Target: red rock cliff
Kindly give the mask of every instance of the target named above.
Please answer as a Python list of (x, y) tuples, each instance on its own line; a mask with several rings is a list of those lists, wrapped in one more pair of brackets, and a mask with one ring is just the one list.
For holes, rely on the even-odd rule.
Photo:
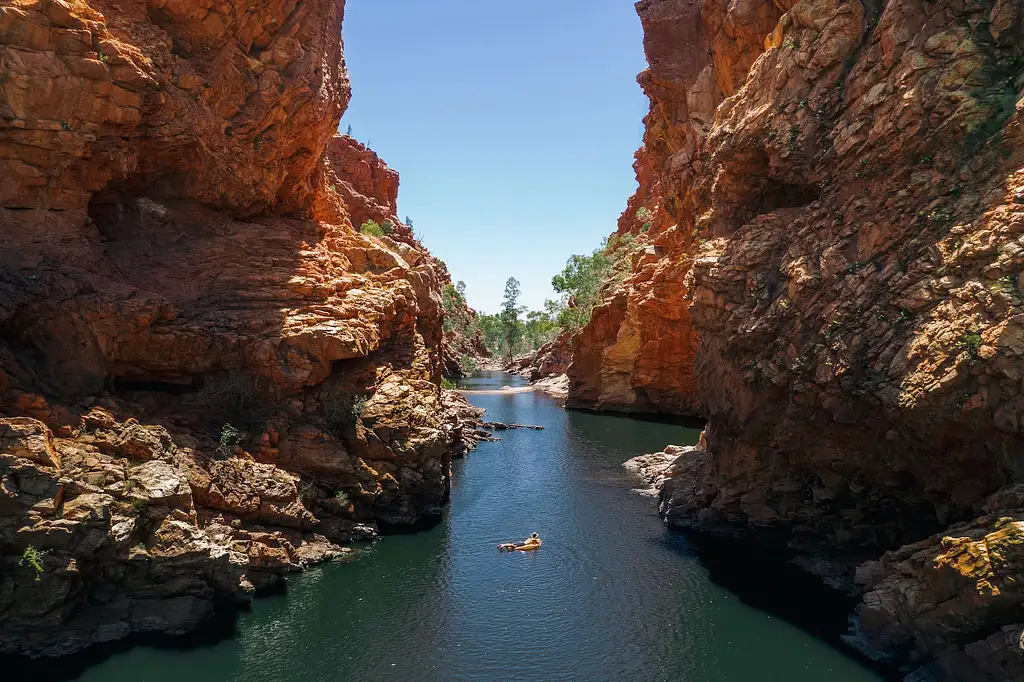
[[(858, 582), (868, 591), (857, 619), (860, 646), (942, 679), (1007, 680), (1024, 676), (1019, 633), (1024, 614), (1018, 583), (1024, 575), (1020, 541), (1024, 520), (1020, 497), (998, 491), (1020, 479), (1024, 447), (1022, 386), (1024, 251), (1019, 242), (1024, 225), (1024, 14), (1018, 1), (892, 0), (886, 3), (810, 0), (799, 2), (645, 0), (636, 5), (644, 24), (651, 69), (640, 78), (653, 103), (645, 140), (665, 206), (681, 236), (655, 267), (671, 272), (665, 288), (688, 313), (700, 342), (695, 370), (700, 402), (708, 414), (707, 447), (680, 457), (662, 495), (671, 520), (704, 529), (742, 526), (820, 541), (851, 551), (876, 551), (916, 542), (859, 571)], [(665, 316), (632, 329), (628, 303), (610, 304), (612, 314), (596, 315), (583, 357), (602, 357), (587, 376), (614, 374), (634, 393), (648, 386), (631, 364), (643, 357), (644, 343), (635, 341), (625, 363), (614, 364), (621, 337), (641, 339), (663, 327)], [(651, 386), (660, 389), (675, 357), (660, 370)]]
[(15, 0), (0, 7), (0, 486), (0, 653), (59, 655), (136, 632), (185, 632), (207, 619), (217, 598), (250, 599), (252, 587), (342, 551), (336, 544), (386, 528), (430, 522), (449, 493), (451, 456), (470, 446), (461, 429), (474, 418), (466, 405), (440, 389), (444, 267), (411, 239), (369, 238), (351, 226), (365, 215), (393, 214), (397, 179), (370, 151), (334, 133), (349, 96), (340, 35), (344, 4), (339, 0), (236, 2)]
[(615, 236), (632, 235), (639, 238), (639, 249), (631, 256), (631, 276), (608, 292), (603, 303), (595, 308), (589, 323), (573, 338), (568, 406), (577, 408), (701, 415), (695, 369), (698, 340), (686, 301), (687, 290), (682, 282), (691, 266), (696, 241), (692, 230), (677, 220), (678, 164), (694, 148), (717, 103), (704, 82), (694, 95), (686, 92), (681, 83), (698, 78), (698, 64), (681, 47), (706, 52), (707, 42), (699, 22), (694, 21), (695, 5), (657, 3), (640, 9), (645, 29), (645, 49), (650, 67), (638, 79), (651, 101), (651, 109), (645, 120), (644, 147), (637, 152), (634, 167), (639, 186), (620, 219)]
[(373, 221), (381, 225), (390, 223), (390, 237), (407, 243), (421, 250), (422, 246), (415, 238), (411, 229), (397, 217), (397, 203), (399, 184), (399, 173), (388, 167), (375, 152), (348, 135), (337, 135), (331, 141), (327, 149), (328, 174), (327, 182), (332, 190), (340, 196), (346, 208), (352, 225), (358, 228), (368, 221)]
[(594, 308), (589, 322), (565, 346), (571, 349), (572, 362), (568, 367), (570, 390), (567, 407), (632, 412), (662, 412), (678, 414), (699, 414), (701, 410), (697, 398), (697, 385), (694, 370), (698, 342), (684, 298), (687, 291), (680, 284), (691, 262), (692, 241), (683, 235), (668, 212), (650, 150), (646, 146), (637, 153), (635, 168), (640, 186), (620, 220), (616, 236), (631, 235), (638, 239), (636, 251), (630, 255), (631, 272), (621, 285), (610, 287), (602, 303)]

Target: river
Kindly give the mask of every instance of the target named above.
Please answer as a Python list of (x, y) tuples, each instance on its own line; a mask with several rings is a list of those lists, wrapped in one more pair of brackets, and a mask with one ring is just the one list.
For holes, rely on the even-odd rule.
[[(707, 551), (660, 523), (653, 500), (634, 493), (620, 463), (633, 456), (696, 441), (699, 431), (675, 425), (562, 410), (550, 397), (539, 393), (469, 394), (471, 402), (487, 409), (489, 420), (544, 425), (545, 431), (507, 431), (457, 464), (450, 506), (438, 528), (413, 535), (387, 537), (369, 547), (354, 562), (324, 566), (288, 579), (287, 593), (260, 599), (231, 625), (231, 635), (183, 647), (135, 646), (78, 670), (70, 676), (85, 682), (309, 682), (553, 680), (859, 682), (883, 678), (829, 643), (841, 614), (821, 611), (827, 593), (741, 555), (708, 560)], [(545, 543), (537, 553), (499, 554), (495, 545), (524, 538), (536, 530)], [(507, 374), (485, 373), (462, 384), (468, 389), (483, 389), (523, 383)]]

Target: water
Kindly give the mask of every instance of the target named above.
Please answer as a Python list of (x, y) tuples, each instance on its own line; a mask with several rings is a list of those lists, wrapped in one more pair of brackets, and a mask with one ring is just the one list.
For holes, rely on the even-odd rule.
[[(660, 523), (652, 499), (634, 494), (620, 464), (633, 455), (656, 451), (671, 443), (696, 442), (697, 431), (673, 425), (563, 411), (549, 397), (531, 392), (508, 395), (472, 394), (471, 401), (487, 409), (490, 420), (543, 425), (546, 431), (505, 431), (500, 442), (486, 443), (457, 466), (451, 504), (440, 527), (417, 535), (384, 538), (353, 563), (326, 566), (289, 579), (287, 594), (262, 599), (238, 619), (235, 636), (186, 650), (138, 646), (85, 669), (78, 679), (88, 682), (273, 682), (571, 680), (858, 682), (883, 679), (837, 649), (773, 614), (752, 607), (717, 583), (692, 544)], [(736, 566), (755, 601), (760, 593), (777, 596), (787, 588), (759, 565)], [(534, 530), (545, 543), (537, 553), (498, 554), (496, 544), (525, 538)], [(521, 383), (506, 374), (488, 373), (464, 383), (467, 388), (486, 389)], [(813, 593), (792, 590), (785, 603), (813, 601)]]

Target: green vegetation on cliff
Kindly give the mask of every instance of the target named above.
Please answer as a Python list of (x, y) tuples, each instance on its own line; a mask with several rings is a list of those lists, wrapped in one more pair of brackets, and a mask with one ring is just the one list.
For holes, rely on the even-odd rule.
[(501, 312), (492, 315), (480, 314), (475, 321), (481, 332), (485, 346), (495, 355), (510, 359), (515, 356), (537, 350), (564, 331), (576, 332), (589, 322), (594, 307), (599, 304), (607, 292), (619, 285), (632, 271), (632, 257), (646, 242), (646, 237), (628, 234), (611, 237), (589, 255), (574, 254), (568, 260), (564, 269), (552, 279), (552, 286), (560, 295), (559, 300), (545, 300), (544, 310), (529, 310), (518, 305), (519, 283), (514, 277), (506, 282), (505, 301)]
[(606, 292), (621, 283), (632, 272), (632, 256), (642, 245), (634, 234), (610, 237), (597, 249), (589, 255), (574, 254), (569, 258), (563, 271), (552, 278), (552, 287), (563, 296), (556, 305), (561, 306), (556, 318), (559, 326), (566, 331), (575, 331), (588, 324), (594, 307), (600, 303)]
[(394, 229), (394, 223), (387, 219), (382, 225), (373, 220), (368, 220), (361, 225), (360, 230), (362, 234), (375, 237), (390, 236)]

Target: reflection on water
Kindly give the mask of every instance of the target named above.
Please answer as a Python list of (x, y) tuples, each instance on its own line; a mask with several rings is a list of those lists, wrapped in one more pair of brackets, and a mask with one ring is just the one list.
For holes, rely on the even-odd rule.
[[(680, 534), (668, 531), (658, 519), (652, 499), (635, 495), (620, 465), (626, 458), (668, 445), (695, 442), (699, 432), (679, 426), (565, 411), (543, 393), (474, 394), (471, 401), (487, 409), (489, 420), (545, 425), (545, 431), (503, 431), (500, 442), (486, 443), (457, 466), (451, 504), (440, 527), (416, 535), (385, 538), (368, 549), (357, 562), (323, 567), (290, 579), (288, 594), (260, 600), (238, 620), (238, 636), (186, 651), (136, 647), (90, 668), (79, 678), (88, 682), (279, 682), (397, 680), (572, 680), (857, 682), (881, 678), (835, 648), (779, 618), (749, 606), (712, 580), (696, 549)], [(538, 553), (499, 554), (497, 543), (520, 540), (536, 530), (545, 542)], [(522, 385), (520, 377), (487, 373), (463, 382), (465, 389)], [(755, 585), (762, 573), (751, 564), (748, 577)]]

